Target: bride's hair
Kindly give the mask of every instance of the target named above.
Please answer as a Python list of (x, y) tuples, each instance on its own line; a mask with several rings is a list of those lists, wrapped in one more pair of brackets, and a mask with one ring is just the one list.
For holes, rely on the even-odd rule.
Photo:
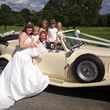
[(32, 28), (32, 33), (33, 31), (33, 25), (29, 23), (27, 23), (22, 31), (23, 32), (28, 33), (26, 32), (27, 28)]

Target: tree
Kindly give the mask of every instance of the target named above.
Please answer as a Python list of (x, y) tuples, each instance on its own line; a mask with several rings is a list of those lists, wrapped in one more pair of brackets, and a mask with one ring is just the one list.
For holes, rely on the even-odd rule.
[(33, 24), (36, 25), (40, 26), (41, 21), (41, 17), (39, 16), (37, 12), (33, 11), (31, 13), (30, 19)]
[(106, 15), (107, 19), (107, 26), (110, 26), (110, 14), (108, 14)]
[(97, 24), (99, 26), (107, 26), (107, 16), (105, 15), (100, 15), (98, 19)]
[(97, 22), (99, 15), (99, 11), (101, 8), (102, 0), (83, 0), (84, 2), (82, 6), (82, 10), (84, 14), (85, 22), (84, 24), (88, 26), (95, 25), (97, 24)]
[[(45, 11), (46, 12), (48, 12), (49, 17), (50, 17), (54, 18), (58, 21), (62, 21), (64, 23), (62, 24), (66, 26), (71, 25), (69, 26), (87, 25), (85, 26), (95, 25), (97, 24), (97, 20), (99, 15), (99, 11), (101, 7), (102, 1), (103, 0), (49, 0), (49, 1), (42, 11), (42, 13), (45, 13), (45, 17), (46, 15)], [(47, 18), (49, 19), (51, 18)]]
[(25, 8), (21, 10), (21, 14), (24, 18), (26, 23), (30, 21), (31, 11), (29, 9)]
[(15, 25), (19, 26), (23, 26), (25, 23), (24, 17), (19, 13), (16, 15), (15, 16)]
[(58, 0), (60, 1), (56, 0), (50, 0), (42, 11), (44, 17), (48, 17), (47, 20), (49, 20), (53, 18), (57, 20), (58, 21), (62, 21), (63, 25), (67, 26), (68, 25), (70, 24), (70, 19), (69, 21), (70, 13), (67, 11), (70, 10), (70, 6), (69, 2), (70, 0), (69, 1), (65, 0)]
[(0, 25), (4, 25), (4, 29), (6, 30), (6, 26), (13, 24), (13, 20), (14, 20), (13, 14), (11, 9), (8, 5), (4, 4), (1, 5), (0, 14)]
[(39, 14), (42, 20), (46, 19), (46, 20), (50, 21), (53, 17), (53, 13), (52, 13), (48, 10), (42, 10)]

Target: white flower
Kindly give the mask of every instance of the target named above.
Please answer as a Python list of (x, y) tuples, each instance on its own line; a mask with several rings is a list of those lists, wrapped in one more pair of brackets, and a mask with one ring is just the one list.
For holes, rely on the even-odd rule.
[(77, 29), (76, 32), (79, 36), (80, 34), (80, 30)]

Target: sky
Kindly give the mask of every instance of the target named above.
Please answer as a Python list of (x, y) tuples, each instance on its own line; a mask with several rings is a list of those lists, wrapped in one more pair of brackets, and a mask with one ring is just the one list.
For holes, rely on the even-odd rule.
[(103, 0), (102, 4), (102, 8), (99, 12), (101, 13), (99, 14), (110, 14), (110, 0)]
[[(39, 11), (43, 8), (44, 8), (44, 7), (49, 0), (0, 0), (0, 4), (6, 4), (10, 6), (14, 11), (19, 11), (24, 8), (29, 8), (27, 9)], [(110, 0), (103, 0), (102, 5), (102, 7), (100, 11), (99, 10), (100, 14), (105, 14), (110, 13)]]
[(29, 8), (27, 9), (39, 11), (43, 8), (44, 8), (45, 4), (49, 1), (47, 0), (0, 0), (0, 4), (6, 4), (10, 6), (14, 11), (19, 11), (24, 8)]

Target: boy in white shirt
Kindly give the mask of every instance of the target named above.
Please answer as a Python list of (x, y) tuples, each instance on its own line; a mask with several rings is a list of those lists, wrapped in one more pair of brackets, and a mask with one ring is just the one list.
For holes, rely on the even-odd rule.
[(52, 19), (50, 22), (51, 27), (49, 28), (48, 33), (48, 41), (51, 42), (55, 42), (57, 38), (57, 33), (58, 31), (56, 27), (56, 23), (55, 19)]

